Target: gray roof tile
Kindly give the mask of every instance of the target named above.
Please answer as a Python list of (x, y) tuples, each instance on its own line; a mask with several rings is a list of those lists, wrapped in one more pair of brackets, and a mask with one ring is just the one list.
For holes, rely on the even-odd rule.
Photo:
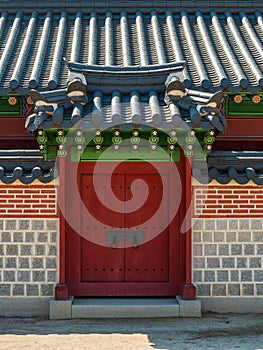
[[(194, 87), (212, 90), (222, 88), (232, 91), (246, 89), (255, 92), (263, 89), (263, 21), (259, 6), (257, 10), (244, 10), (245, 2), (241, 1), (240, 10), (222, 12), (217, 5), (213, 11), (188, 8), (164, 11), (160, 5), (158, 10), (124, 11), (103, 9), (100, 2), (96, 2), (96, 10), (63, 10), (58, 7), (51, 12), (43, 8), (31, 13), (25, 8), (15, 14), (13, 10), (3, 11), (0, 20), (0, 94), (7, 93), (14, 89), (19, 93), (26, 93), (32, 88), (46, 90), (65, 87), (69, 75), (63, 57), (68, 61), (80, 62), (93, 68), (97, 66), (109, 68), (118, 67), (154, 67), (158, 68), (183, 60), (187, 60), (184, 82), (187, 88)], [(105, 81), (97, 79), (98, 85), (104, 86)], [(118, 0), (111, 5), (116, 6)], [(0, 7), (4, 8), (0, 0)]]
[[(208, 164), (195, 162), (193, 167), (195, 176), (199, 181), (216, 180), (222, 184), (228, 184), (231, 180), (235, 180), (238, 184), (246, 184), (251, 181), (258, 185), (263, 185), (263, 151), (258, 151), (254, 152), (248, 151), (223, 151), (225, 152), (215, 151), (208, 156)], [(208, 171), (208, 177), (206, 176)]]
[[(228, 184), (231, 180), (235, 180), (238, 184), (247, 184), (250, 180), (259, 185), (263, 186), (263, 169), (262, 165), (263, 157), (263, 152), (213, 152), (208, 156), (208, 163), (195, 161), (192, 169), (194, 177), (201, 181), (211, 181), (215, 179), (222, 184)], [(23, 184), (31, 184), (35, 179), (39, 179), (43, 183), (51, 182), (58, 174), (55, 168), (54, 162), (45, 162), (41, 161), (42, 155), (36, 150), (24, 151), (26, 150), (12, 151), (1, 151), (0, 153), (0, 179), (3, 183), (10, 184), (19, 179)]]
[(31, 184), (35, 179), (39, 179), (43, 183), (48, 183), (54, 179), (56, 175), (54, 168), (54, 163), (50, 162), (42, 162), (42, 154), (37, 150), (0, 150), (0, 181), (6, 184), (11, 184), (18, 179), (25, 184)]

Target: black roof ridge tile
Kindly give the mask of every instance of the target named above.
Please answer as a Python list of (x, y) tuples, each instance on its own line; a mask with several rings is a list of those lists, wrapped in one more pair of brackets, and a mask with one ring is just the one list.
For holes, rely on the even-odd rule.
[(99, 12), (107, 9), (115, 11), (121, 11), (122, 9), (134, 11), (135, 13), (138, 8), (143, 12), (148, 12), (153, 9), (157, 11), (181, 9), (185, 9), (193, 11), (200, 10), (207, 10), (214, 8), (223, 13), (225, 8), (226, 9), (237, 11), (242, 9), (250, 11), (260, 8), (263, 8), (263, 2), (260, 0), (249, 1), (245, 0), (234, 1), (234, 0), (223, 1), (218, 0), (210, 1), (188, 1), (190, 0), (182, 1), (153, 1), (147, 0), (143, 1), (139, 0), (130, 0), (124, 2), (120, 0), (110, 1), (100, 1), (96, 0), (87, 2), (87, 1), (68, 1), (34, 1), (2, 0), (0, 3), (0, 9), (14, 11), (17, 9), (23, 9), (24, 11), (35, 10), (42, 12), (51, 9), (55, 12), (64, 9), (71, 11), (81, 10), (86, 11), (96, 10)]

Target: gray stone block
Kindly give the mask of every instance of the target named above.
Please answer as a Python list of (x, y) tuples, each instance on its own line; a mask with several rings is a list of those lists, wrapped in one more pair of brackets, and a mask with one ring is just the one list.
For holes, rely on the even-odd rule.
[(41, 256), (45, 256), (46, 254), (46, 246), (42, 244), (43, 245), (35, 245), (35, 255)]
[(47, 282), (58, 282), (58, 275), (57, 271), (47, 271)]
[(14, 244), (10, 245), (12, 244), (8, 244), (6, 247), (6, 255), (12, 256), (13, 255), (17, 256), (18, 254), (18, 245)]
[(176, 296), (176, 299), (179, 304), (180, 316), (181, 317), (201, 317), (201, 302), (199, 299), (193, 300), (183, 300), (181, 296)]
[(11, 294), (11, 284), (0, 284), (0, 296), (10, 296)]
[(201, 232), (193, 232), (193, 242), (201, 242)]
[(35, 240), (35, 233), (33, 232), (26, 232), (25, 235), (25, 242), (29, 242), (28, 243), (36, 241)]
[(215, 280), (215, 271), (204, 271), (204, 282), (214, 282)]
[[(22, 296), (16, 297), (6, 297), (0, 298), (0, 317), (47, 317), (49, 313), (49, 298), (41, 297), (20, 297)], [(15, 346), (11, 347), (15, 349)]]
[(242, 289), (242, 295), (245, 296), (253, 296), (254, 294), (254, 285), (252, 284), (243, 284), (241, 285)]
[(249, 267), (252, 268), (260, 268), (262, 267), (262, 263), (261, 261), (262, 259), (258, 257), (259, 258), (249, 258)]
[(6, 282), (14, 282), (15, 280), (15, 271), (11, 271), (7, 270), (8, 271), (3, 271), (3, 281)]
[(263, 243), (263, 233), (262, 231), (260, 232), (252, 232), (252, 241), (256, 243), (257, 242), (261, 243), (262, 241)]
[(215, 220), (212, 220), (208, 219), (210, 220), (205, 220), (205, 230), (210, 231), (216, 230), (215, 229)]
[(230, 278), (231, 282), (237, 282), (239, 281), (239, 277), (240, 271), (236, 270), (232, 271), (230, 271)]
[(255, 251), (257, 251), (257, 255), (263, 255), (263, 244), (258, 244), (257, 246), (257, 250)]
[(53, 231), (58, 229), (58, 224), (57, 220), (46, 220), (46, 229), (50, 231), (54, 230)]
[(41, 243), (46, 242), (48, 241), (48, 234), (44, 232), (38, 232), (37, 237), (38, 242), (43, 242)]
[(24, 236), (22, 232), (14, 232), (13, 235), (13, 242), (23, 242), (24, 238), (23, 236)]
[(228, 287), (228, 294), (231, 296), (240, 296), (240, 284), (229, 284)]
[(12, 231), (17, 229), (17, 221), (12, 219), (11, 220), (7, 219), (5, 222), (5, 229), (8, 230)]
[(224, 284), (215, 284), (213, 285), (212, 286), (212, 295), (215, 296), (226, 296), (226, 285)]
[(214, 232), (214, 241), (217, 242), (224, 242), (225, 240), (225, 232)]
[(247, 232), (245, 231), (243, 232), (238, 232), (238, 241), (241, 242), (251, 242), (251, 232)]
[(237, 233), (235, 232), (226, 232), (226, 242), (231, 242), (229, 243), (236, 242), (237, 240)]
[(26, 295), (29, 296), (38, 296), (39, 294), (39, 286), (36, 284), (27, 284), (26, 287)]
[(218, 254), (221, 255), (229, 255), (229, 248), (230, 248), (229, 244), (219, 244), (218, 247)]
[(222, 268), (234, 268), (235, 266), (235, 258), (222, 258)]
[(216, 229), (219, 230), (227, 230), (227, 220), (225, 219), (219, 219), (217, 220), (216, 221)]
[(203, 232), (202, 237), (202, 241), (205, 242), (213, 242), (213, 236), (212, 232)]
[(251, 229), (254, 230), (262, 230), (263, 226), (263, 220), (261, 219), (251, 219)]
[(40, 269), (44, 267), (43, 260), (43, 258), (32, 258), (32, 269)]
[(250, 224), (249, 219), (240, 219), (239, 222), (239, 230), (245, 230), (245, 231), (250, 229)]
[(50, 243), (56, 243), (58, 238), (58, 236), (57, 232), (51, 232), (50, 235)]
[(41, 295), (44, 296), (53, 296), (54, 294), (54, 292), (55, 284), (42, 284), (40, 288)]
[(0, 269), (4, 268), (3, 267), (3, 259), (4, 258), (0, 257)]
[(253, 244), (245, 244), (244, 247), (244, 254), (247, 255), (255, 255), (255, 245)]
[(254, 273), (254, 281), (257, 282), (262, 282), (263, 284), (263, 271), (261, 270), (255, 270)]
[(193, 267), (199, 269), (197, 268), (201, 269), (199, 268), (205, 268), (205, 258), (194, 258), (193, 261)]
[(45, 282), (45, 271), (33, 271), (32, 274), (32, 282)]
[(50, 245), (48, 248), (48, 255), (51, 256), (56, 256), (58, 255), (57, 248), (55, 245)]
[(204, 255), (211, 256), (216, 256), (217, 254), (217, 245), (215, 244), (208, 244), (204, 245)]
[(220, 258), (207, 258), (207, 268), (220, 268)]
[(201, 244), (194, 244), (193, 247), (193, 255), (196, 256), (202, 256), (203, 254), (203, 245)]
[(203, 275), (202, 271), (193, 271), (193, 282), (203, 282)]
[(33, 255), (33, 245), (21, 245), (20, 248), (20, 255), (24, 256), (29, 255)]
[(228, 271), (217, 271), (217, 282), (228, 282), (229, 280), (229, 276)]
[(232, 244), (231, 247), (231, 254), (234, 255), (242, 255), (242, 244)]
[(247, 258), (239, 257), (237, 257), (236, 260), (236, 267), (239, 268), (246, 268), (248, 267)]
[(57, 267), (57, 259), (55, 258), (46, 258), (46, 268), (49, 269), (56, 269)]
[(211, 298), (203, 297), (199, 299), (201, 299), (202, 307), (202, 312), (214, 312), (224, 314), (231, 313), (248, 314), (246, 313), (255, 314), (263, 314), (263, 297), (251, 297), (247, 298), (241, 297), (218, 297)]
[(241, 271), (241, 281), (244, 282), (251, 282), (252, 280), (252, 271), (248, 270), (246, 271)]
[(17, 258), (15, 257), (11, 257), (13, 258), (6, 258), (5, 261), (5, 268), (15, 268), (16, 270), (17, 266)]
[(71, 319), (72, 317), (72, 308), (73, 298), (71, 295), (68, 300), (56, 300), (53, 298), (51, 298), (49, 305), (49, 317), (51, 320), (62, 319)]
[(202, 296), (210, 296), (210, 291), (211, 285), (209, 284), (198, 284), (196, 285), (197, 289), (197, 294), (199, 297)]
[(193, 230), (198, 231), (203, 230), (204, 228), (204, 220), (200, 219), (193, 219), (194, 223), (193, 224)]
[(4, 253), (4, 245), (1, 244), (0, 247), (0, 255), (2, 255), (3, 257)]
[(237, 230), (238, 228), (238, 220), (236, 219), (230, 219), (228, 222), (228, 226), (229, 230)]
[(1, 235), (1, 242), (5, 243), (10, 242), (11, 242), (11, 233), (9, 232), (2, 232)]
[(30, 228), (30, 220), (18, 220), (18, 229), (21, 230), (29, 230)]
[(17, 278), (18, 282), (30, 282), (31, 276), (31, 272), (29, 271), (19, 271), (18, 269), (17, 274)]
[(4, 228), (4, 220), (2, 219), (0, 219), (0, 230), (3, 230)]
[(34, 230), (42, 230), (46, 229), (44, 227), (44, 220), (38, 220), (32, 219), (31, 224), (31, 229)]
[(12, 285), (12, 295), (15, 296), (24, 296), (25, 292), (24, 294), (24, 284), (16, 284)]
[(14, 232), (13, 235), (13, 242), (15, 242), (20, 243), (24, 241), (24, 237), (23, 232)]
[(263, 283), (259, 284), (256, 284), (256, 294), (259, 296), (263, 296)]
[(29, 258), (19, 258), (18, 261), (18, 265), (20, 269), (25, 269), (29, 268)]

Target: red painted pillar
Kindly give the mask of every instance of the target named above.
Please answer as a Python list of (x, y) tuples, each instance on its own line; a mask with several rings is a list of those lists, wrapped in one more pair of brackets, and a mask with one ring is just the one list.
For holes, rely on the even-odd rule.
[(184, 282), (182, 286), (182, 298), (190, 300), (196, 299), (196, 287), (192, 283), (192, 228), (191, 230), (192, 224), (192, 197), (193, 193), (192, 192), (191, 178), (192, 158), (185, 158), (185, 211), (186, 215), (185, 220), (185, 232), (183, 233), (185, 242), (184, 241), (185, 253), (184, 251), (185, 257), (184, 265), (185, 269), (185, 278)]
[(55, 288), (55, 300), (68, 300), (68, 288), (66, 284), (66, 272), (65, 268), (66, 256), (66, 242), (65, 231), (66, 233), (65, 226), (65, 219), (63, 215), (65, 212), (66, 199), (65, 201), (66, 193), (66, 175), (67, 161), (67, 157), (59, 157), (59, 175), (58, 198), (59, 209), (60, 225), (60, 245), (59, 268), (59, 282)]

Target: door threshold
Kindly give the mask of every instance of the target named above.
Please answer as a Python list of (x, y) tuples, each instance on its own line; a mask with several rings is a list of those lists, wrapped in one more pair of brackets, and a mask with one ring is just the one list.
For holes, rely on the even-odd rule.
[(82, 318), (87, 319), (98, 318), (96, 319), (112, 318), (116, 319), (125, 318), (154, 318), (177, 317), (201, 317), (201, 304), (200, 300), (184, 300), (179, 296), (173, 298), (169, 297), (165, 298), (126, 298), (74, 298), (72, 297), (65, 301), (60, 301), (51, 299), (50, 304), (50, 319), (80, 319)]

